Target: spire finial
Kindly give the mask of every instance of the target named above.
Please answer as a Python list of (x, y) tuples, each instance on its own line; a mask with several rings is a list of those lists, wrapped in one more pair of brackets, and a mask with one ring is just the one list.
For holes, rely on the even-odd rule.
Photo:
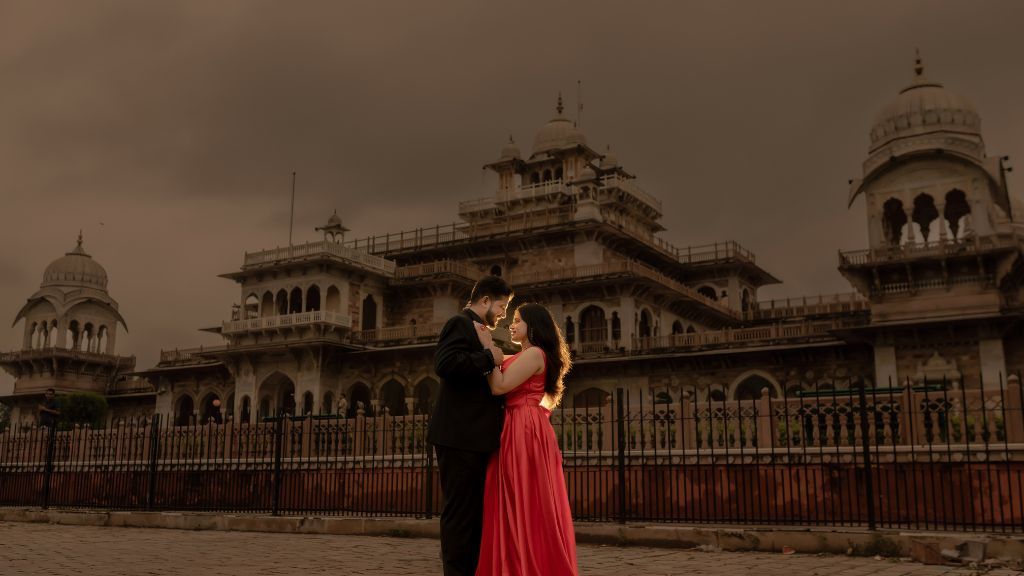
[(83, 238), (82, 231), (80, 228), (79, 234), (77, 240), (77, 248), (80, 249), (82, 248)]
[(921, 57), (919, 48), (915, 48), (915, 65), (914, 69), (916, 77), (919, 77), (923, 75), (924, 68)]
[(559, 116), (561, 116), (563, 112), (564, 108), (563, 105), (563, 101), (561, 92), (559, 92), (558, 95), (556, 110)]
[(509, 144), (513, 144), (515, 143), (512, 135), (510, 133), (508, 142)]

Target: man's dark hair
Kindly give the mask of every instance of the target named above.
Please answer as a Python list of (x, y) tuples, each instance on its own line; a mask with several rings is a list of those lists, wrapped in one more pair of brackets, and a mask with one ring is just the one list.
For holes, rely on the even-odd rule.
[(489, 275), (479, 280), (474, 286), (471, 293), (469, 303), (472, 304), (478, 301), (484, 297), (489, 297), (495, 299), (513, 296), (513, 290), (503, 278), (497, 276)]

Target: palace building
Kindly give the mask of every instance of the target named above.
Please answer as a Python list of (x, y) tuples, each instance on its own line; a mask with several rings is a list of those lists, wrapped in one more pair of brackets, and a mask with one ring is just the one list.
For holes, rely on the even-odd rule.
[(851, 183), (848, 202), (864, 196), (869, 243), (866, 249), (839, 253), (838, 270), (853, 286), (851, 294), (767, 301), (758, 298), (760, 287), (780, 282), (749, 251), (731, 240), (677, 248), (661, 239), (662, 204), (609, 150), (599, 151), (564, 113), (561, 100), (525, 153), (511, 139), (485, 167), (497, 174), (497, 188), (485, 197), (458, 204), (459, 223), (353, 239), (336, 213), (317, 229), (318, 240), (244, 255), (241, 268), (221, 275), (238, 289), (239, 302), (213, 330), (223, 336), (223, 346), (164, 350), (157, 366), (135, 372), (134, 359), (115, 355), (116, 328), (126, 324), (106, 289), (106, 274), (81, 246), (47, 267), (42, 285), (14, 320), (25, 322), (23, 350), (0, 355), (0, 365), (17, 378), (13, 395), (1, 399), (14, 408), (15, 419), (31, 418), (42, 389), (87, 390), (105, 393), (116, 415), (128, 418), (154, 413), (172, 414), (179, 424), (207, 421), (217, 399), (234, 420), (279, 413), (410, 414), (428, 412), (440, 386), (433, 370), (433, 350), (441, 325), (465, 304), (472, 284), (485, 274), (500, 274), (516, 289), (515, 302), (536, 301), (550, 308), (565, 333), (576, 358), (564, 402), (570, 406), (599, 405), (618, 389), (641, 390), (656, 402), (694, 399), (749, 399), (865, 385), (883, 389), (908, 381), (943, 379), (952, 387), (999, 386), (1006, 375), (1024, 368), (1022, 224), (1007, 189), (1005, 158), (986, 154), (978, 112), (967, 100), (926, 77), (919, 59), (911, 83), (880, 111), (872, 127), (862, 176)]

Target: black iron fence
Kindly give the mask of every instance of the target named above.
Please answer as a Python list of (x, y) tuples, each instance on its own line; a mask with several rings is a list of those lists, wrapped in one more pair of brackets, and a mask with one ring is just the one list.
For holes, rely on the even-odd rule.
[[(881, 388), (821, 384), (795, 392), (766, 388), (758, 396), (728, 400), (707, 389), (679, 389), (649, 393), (619, 389), (609, 396), (582, 395), (558, 408), (552, 416), (553, 432), (562, 448), (565, 476), (574, 516), (582, 520), (849, 526), (942, 530), (1024, 531), (1024, 396), (1017, 376), (1005, 383), (922, 381)], [(422, 415), (368, 417), (359, 412), (353, 419), (330, 415), (264, 418), (259, 422), (173, 426), (172, 419), (155, 416), (140, 422), (112, 422), (103, 429), (12, 428), (0, 434), (0, 505), (151, 510), (187, 510), (429, 517), (439, 513), (441, 498), (433, 453), (425, 440), (428, 418)]]

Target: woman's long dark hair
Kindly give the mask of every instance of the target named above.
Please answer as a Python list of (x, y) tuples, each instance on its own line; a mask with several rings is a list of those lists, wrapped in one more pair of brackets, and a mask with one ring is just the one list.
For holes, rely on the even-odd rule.
[(526, 303), (519, 306), (516, 311), (527, 325), (527, 338), (532, 345), (537, 346), (543, 350), (547, 359), (547, 368), (545, 374), (545, 392), (552, 400), (552, 408), (558, 405), (564, 392), (564, 378), (571, 367), (571, 359), (569, 349), (561, 331), (556, 324), (549, 310), (537, 303)]

